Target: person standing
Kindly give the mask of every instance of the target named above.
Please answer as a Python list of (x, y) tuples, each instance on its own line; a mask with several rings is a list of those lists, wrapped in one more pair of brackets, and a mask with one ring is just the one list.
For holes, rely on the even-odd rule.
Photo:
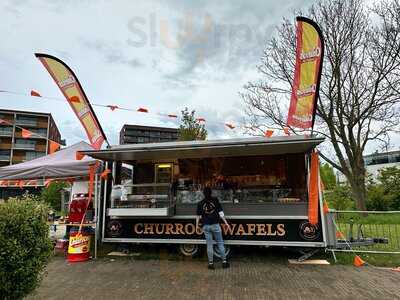
[(213, 237), (215, 240), (217, 245), (218, 251), (221, 255), (223, 268), (229, 268), (230, 266), (226, 258), (226, 254), (223, 240), (221, 228), (219, 222), (220, 218), (229, 228), (229, 225), (225, 218), (223, 210), (220, 203), (217, 198), (211, 196), (211, 190), (209, 187), (205, 187), (203, 190), (204, 199), (198, 203), (197, 208), (196, 227), (198, 227), (201, 219), (202, 226), (205, 236), (207, 245), (208, 267), (210, 269), (214, 269), (213, 256)]

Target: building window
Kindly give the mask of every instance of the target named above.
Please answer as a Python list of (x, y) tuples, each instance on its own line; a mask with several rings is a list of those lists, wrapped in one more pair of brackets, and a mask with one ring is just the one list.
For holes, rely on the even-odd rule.
[(46, 155), (45, 154), (44, 152), (26, 152), (25, 158), (26, 160), (30, 160), (35, 159)]

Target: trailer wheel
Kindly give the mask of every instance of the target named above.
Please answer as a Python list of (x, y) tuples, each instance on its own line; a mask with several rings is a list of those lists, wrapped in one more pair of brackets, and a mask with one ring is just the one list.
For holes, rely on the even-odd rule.
[[(231, 247), (228, 245), (224, 245), (226, 254), (226, 257), (229, 258), (231, 253)], [(214, 245), (214, 252), (213, 252), (215, 257), (220, 259), (221, 257), (221, 256), (218, 250), (217, 245)]]
[(179, 246), (179, 250), (181, 254), (188, 257), (192, 257), (196, 256), (196, 255), (199, 251), (199, 246), (196, 244), (180, 244)]

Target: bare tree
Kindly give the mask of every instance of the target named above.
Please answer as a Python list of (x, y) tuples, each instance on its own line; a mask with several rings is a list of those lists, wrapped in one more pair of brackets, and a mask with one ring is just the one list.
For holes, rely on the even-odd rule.
[[(322, 157), (346, 176), (351, 187), (358, 209), (365, 210), (366, 191), (365, 184), (366, 172), (363, 157), (363, 153), (368, 142), (373, 141), (389, 143), (389, 132), (397, 130), (399, 123), (400, 83), (400, 6), (398, 1), (384, 2), (373, 8), (367, 8), (363, 0), (326, 0), (313, 5), (305, 15), (317, 22), (322, 30), (325, 42), (325, 55), (316, 118), (315, 132), (326, 137), (337, 158), (333, 158), (325, 152), (320, 153)], [(249, 82), (241, 94), (246, 108), (246, 127), (249, 133), (256, 134), (263, 132), (266, 127), (281, 129), (285, 126), (294, 73), (296, 40), (295, 33), (295, 25), (290, 21), (285, 19), (277, 29), (277, 35), (268, 42), (259, 69), (263, 77), (257, 82)], [(294, 128), (289, 128), (295, 133), (300, 133)]]

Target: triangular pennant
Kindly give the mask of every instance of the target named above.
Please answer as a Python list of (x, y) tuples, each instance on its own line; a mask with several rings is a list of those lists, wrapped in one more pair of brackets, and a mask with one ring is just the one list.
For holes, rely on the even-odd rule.
[(285, 134), (289, 136), (290, 136), (290, 132), (288, 127), (284, 127), (283, 129)]
[(51, 154), (55, 152), (60, 148), (60, 144), (54, 141), (50, 140), (49, 141), (49, 154)]
[(196, 120), (199, 122), (206, 122), (205, 118), (197, 118)]
[(25, 183), (24, 180), (19, 180), (18, 182), (18, 186), (22, 189)]
[(51, 179), (46, 179), (44, 182), (44, 186), (47, 188), (51, 183), (53, 180)]
[(112, 110), (110, 111), (115, 111), (113, 110), (120, 108), (116, 105), (107, 105), (107, 107), (108, 107)]
[(3, 119), (0, 119), (0, 124), (11, 124), (9, 122)]
[(85, 155), (85, 154), (82, 153), (78, 151), (76, 153), (76, 160), (82, 160)]
[(30, 131), (22, 128), (22, 137), (24, 138), (28, 138), (32, 136), (34, 134)]
[(8, 181), (6, 180), (0, 180), (0, 186), (7, 186), (8, 185)]
[(143, 107), (139, 107), (137, 110), (137, 112), (139, 112), (148, 113), (148, 109), (147, 109)]
[(172, 114), (168, 114), (168, 117), (172, 118), (176, 118), (179, 116)]
[(234, 129), (235, 127), (233, 124), (227, 123), (224, 125), (231, 129)]
[(271, 137), (273, 135), (274, 131), (272, 130), (266, 130), (264, 136), (267, 137)]
[(106, 169), (101, 173), (100, 177), (103, 179), (106, 179), (108, 175), (109, 173), (110, 175), (111, 171), (112, 170)]
[(323, 210), (324, 214), (325, 214), (329, 213), (329, 209), (328, 205), (326, 201), (323, 201)]
[(27, 181), (25, 185), (28, 186), (37, 186), (37, 180), (31, 180)]
[(30, 95), (36, 97), (41, 97), (41, 96), (37, 91), (33, 90), (31, 90)]

